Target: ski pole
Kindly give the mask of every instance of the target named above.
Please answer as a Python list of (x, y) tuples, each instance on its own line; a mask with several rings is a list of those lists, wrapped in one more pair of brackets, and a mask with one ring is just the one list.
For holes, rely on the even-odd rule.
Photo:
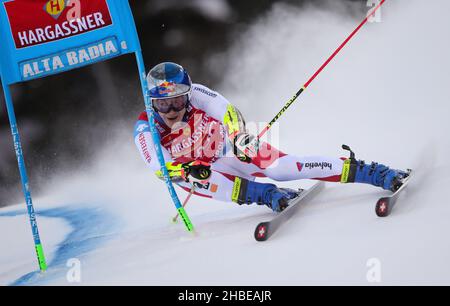
[[(185, 207), (193, 194), (195, 190), (195, 186), (193, 184), (188, 195), (182, 205), (183, 209)], [(178, 212), (175, 216), (175, 217), (172, 218), (172, 222), (176, 224), (179, 214)]]
[(259, 140), (272, 126), (285, 112), (296, 100), (301, 94), (313, 81), (322, 71), (334, 58), (344, 47), (362, 27), (366, 24), (370, 16), (374, 16), (375, 12), (384, 4), (385, 0), (381, 0), (379, 4), (373, 9), (359, 25), (346, 39), (335, 51), (325, 62), (314, 74), (303, 86), (286, 104), (281, 110), (267, 125), (261, 132), (258, 136)]
[(141, 86), (143, 95), (151, 133), (155, 146), (154, 146), (157, 156), (159, 162), (161, 166), (161, 170), (163, 174), (164, 180), (168, 190), (171, 198), (186, 227), (187, 231), (192, 232), (194, 231), (194, 227), (189, 217), (186, 212), (182, 206), (169, 175), (164, 159), (159, 134), (154, 122), (154, 112), (152, 108), (150, 99), (147, 93), (148, 89), (147, 86), (147, 82), (145, 76), (145, 68), (142, 53), (140, 50), (139, 52), (135, 52), (137, 62), (140, 73)]

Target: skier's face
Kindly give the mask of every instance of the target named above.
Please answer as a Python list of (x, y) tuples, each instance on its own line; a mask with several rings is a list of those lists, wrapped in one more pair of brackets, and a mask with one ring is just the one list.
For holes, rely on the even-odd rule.
[(181, 122), (186, 112), (186, 108), (183, 108), (183, 109), (179, 111), (175, 111), (174, 109), (171, 109), (169, 113), (164, 113), (158, 112), (166, 124), (169, 128), (172, 128), (176, 123)]
[(182, 120), (186, 112), (186, 107), (188, 100), (187, 94), (182, 96), (172, 98), (162, 99), (153, 100), (153, 105), (154, 109), (158, 111), (158, 113), (163, 119), (166, 124), (171, 128), (177, 123)]

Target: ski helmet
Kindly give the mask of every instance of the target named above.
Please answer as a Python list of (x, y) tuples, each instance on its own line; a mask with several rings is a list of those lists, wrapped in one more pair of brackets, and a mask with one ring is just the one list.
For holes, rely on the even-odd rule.
[(147, 81), (149, 90), (148, 93), (151, 99), (159, 99), (172, 98), (185, 95), (190, 99), (192, 84), (191, 80), (186, 70), (180, 65), (170, 62), (165, 62), (157, 65), (151, 69), (147, 76)]

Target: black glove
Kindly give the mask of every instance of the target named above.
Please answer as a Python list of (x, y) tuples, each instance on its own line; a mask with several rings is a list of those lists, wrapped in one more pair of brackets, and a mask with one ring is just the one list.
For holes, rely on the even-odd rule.
[[(167, 162), (166, 165), (170, 179), (174, 182), (184, 181), (193, 183), (194, 182), (198, 182), (202, 184), (206, 184), (209, 179), (211, 175), (211, 165), (205, 162), (200, 161), (196, 160), (191, 162), (186, 163), (172, 162)], [(161, 170), (159, 170), (154, 173), (161, 179), (164, 179), (164, 177)]]
[(244, 162), (249, 163), (257, 156), (259, 149), (259, 139), (256, 137), (247, 133), (239, 133), (234, 137), (233, 142), (234, 155), (240, 160)]
[(183, 171), (184, 172), (182, 176), (185, 181), (188, 182), (192, 183), (197, 182), (201, 184), (206, 184), (208, 181), (211, 175), (211, 165), (208, 163), (197, 160), (196, 161), (185, 163), (182, 165)]

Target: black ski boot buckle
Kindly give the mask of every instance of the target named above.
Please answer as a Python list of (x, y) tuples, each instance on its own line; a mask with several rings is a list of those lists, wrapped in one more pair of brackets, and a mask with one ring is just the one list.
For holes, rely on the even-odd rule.
[(355, 156), (355, 154), (348, 145), (343, 144), (341, 149), (343, 149), (350, 152), (350, 156), (348, 160), (344, 161), (343, 171), (341, 177), (341, 183), (352, 183), (355, 181), (357, 162)]

